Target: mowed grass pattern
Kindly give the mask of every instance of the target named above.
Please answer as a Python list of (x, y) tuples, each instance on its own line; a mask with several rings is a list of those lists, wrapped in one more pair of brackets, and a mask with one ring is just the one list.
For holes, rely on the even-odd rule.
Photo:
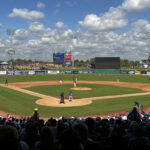
[(77, 76), (79, 80), (92, 81), (115, 81), (116, 83), (116, 78), (118, 77), (120, 78), (120, 82), (129, 82), (146, 83), (150, 83), (150, 76), (134, 75), (124, 75), (118, 74), (112, 75), (104, 74), (100, 75), (96, 74), (79, 74), (75, 75), (71, 74), (60, 74), (56, 75), (25, 75), (7, 76), (0, 76), (0, 83), (5, 83), (6, 78), (7, 78), (9, 83), (18, 82), (22, 82), (39, 81), (59, 81), (60, 77), (61, 78), (64, 80), (70, 80), (72, 81), (74, 76)]
[[(56, 107), (49, 107), (37, 105), (35, 102), (39, 98), (10, 89), (2, 87), (0, 87), (0, 109), (10, 113), (18, 114), (23, 115), (32, 115), (34, 107), (38, 107), (39, 109), (40, 116), (47, 117), (71, 116), (87, 116), (104, 114), (118, 112), (122, 111), (131, 110), (134, 105), (134, 101), (139, 101), (145, 107), (149, 107), (150, 105), (150, 95), (142, 96), (138, 96), (122, 98), (109, 99), (101, 100), (97, 100), (93, 101), (93, 103), (89, 105), (77, 107), (60, 108)], [(116, 77), (120, 77), (120, 81), (123, 82), (131, 82), (146, 83), (150, 83), (150, 78), (149, 76), (145, 76), (123, 75), (102, 75), (100, 76), (96, 74), (97, 75), (87, 75), (83, 74), (85, 75), (77, 75), (79, 80), (94, 81), (116, 81)], [(0, 83), (4, 83), (6, 78), (7, 78), (9, 83), (12, 82), (19, 82), (40, 81), (58, 81), (61, 76), (64, 80), (72, 80), (75, 75), (34, 75), (32, 76), (0, 76)], [(106, 90), (105, 93), (109, 92), (109, 93), (113, 94), (112, 90)], [(49, 89), (47, 89), (47, 94), (45, 93), (47, 95), (51, 95)], [(131, 90), (136, 90), (136, 94), (138, 92), (136, 88)], [(58, 97), (60, 94), (58, 90)], [(52, 92), (55, 93), (56, 89)], [(92, 97), (95, 96), (92, 93)], [(82, 95), (80, 92), (80, 96)], [(42, 90), (46, 91), (45, 89)], [(122, 89), (125, 90), (125, 88)], [(68, 93), (68, 91), (65, 92)], [(73, 85), (68, 85), (71, 86)]]
[(39, 86), (35, 86), (27, 88), (26, 89), (39, 93), (47, 95), (56, 97), (60, 96), (60, 93), (63, 92), (64, 92), (65, 96), (68, 96), (70, 90), (71, 91), (73, 92), (73, 96), (80, 98), (95, 97), (101, 96), (118, 95), (133, 93), (136, 93), (145, 92), (139, 89), (129, 88), (115, 86), (111, 86), (99, 84), (77, 84), (77, 87), (87, 87), (92, 89), (90, 90), (84, 90), (86, 91), (78, 90), (71, 90), (72, 87), (73, 89), (73, 85), (71, 84), (65, 84), (63, 85), (57, 85)]
[(51, 117), (70, 116), (89, 116), (105, 114), (123, 111), (126, 111), (131, 110), (134, 105), (134, 101), (139, 101), (145, 107), (146, 107), (150, 106), (150, 95), (142, 96), (130, 97), (122, 98), (118, 98), (102, 100), (97, 100), (93, 101), (93, 103), (89, 105), (77, 107), (71, 107), (65, 108), (67, 107), (62, 108), (56, 107), (50, 107), (42, 106), (35, 104), (35, 101), (39, 98), (25, 94), (9, 89), (0, 87), (0, 93), (1, 91), (0, 98), (0, 109), (4, 110), (4, 111), (22, 115), (32, 115), (34, 107), (38, 107), (40, 115), (40, 116), (45, 117)]

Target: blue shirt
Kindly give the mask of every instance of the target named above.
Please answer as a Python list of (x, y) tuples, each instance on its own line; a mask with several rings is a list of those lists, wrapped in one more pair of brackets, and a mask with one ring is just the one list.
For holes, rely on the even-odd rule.
[(72, 96), (72, 92), (69, 92), (69, 96)]

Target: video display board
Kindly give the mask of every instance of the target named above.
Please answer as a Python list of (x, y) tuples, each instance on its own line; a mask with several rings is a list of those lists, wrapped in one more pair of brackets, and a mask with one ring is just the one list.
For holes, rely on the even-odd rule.
[(71, 53), (65, 53), (65, 61), (71, 61)]
[(72, 64), (71, 61), (71, 53), (65, 53), (65, 64), (67, 65), (71, 65)]
[(95, 68), (98, 69), (120, 69), (120, 57), (96, 57), (95, 60)]
[(56, 64), (64, 64), (65, 60), (65, 53), (53, 53), (53, 63)]

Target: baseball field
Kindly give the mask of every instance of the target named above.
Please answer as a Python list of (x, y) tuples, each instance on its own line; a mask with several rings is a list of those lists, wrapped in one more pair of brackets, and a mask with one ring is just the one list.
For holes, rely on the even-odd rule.
[[(99, 115), (126, 111), (131, 110), (134, 105), (134, 101), (139, 101), (144, 107), (148, 112), (150, 105), (150, 76), (132, 75), (108, 75), (90, 74), (68, 75), (62, 74), (57, 75), (33, 75), (23, 76), (25, 75), (17, 76), (0, 76), (0, 108), (1, 112), (5, 112), (20, 115), (32, 116), (34, 108), (38, 108), (41, 117), (49, 117), (72, 116), (94, 116)], [(65, 104), (59, 104), (61, 92), (64, 92), (65, 98)], [(78, 77), (77, 85), (77, 89), (73, 89), (73, 79), (74, 75)], [(72, 91), (74, 100), (73, 102), (68, 102), (68, 95), (69, 91)], [(63, 84), (59, 86), (59, 78), (63, 78)], [(121, 82), (117, 83), (116, 80), (119, 76)], [(7, 77), (8, 81), (8, 86), (4, 84)]]

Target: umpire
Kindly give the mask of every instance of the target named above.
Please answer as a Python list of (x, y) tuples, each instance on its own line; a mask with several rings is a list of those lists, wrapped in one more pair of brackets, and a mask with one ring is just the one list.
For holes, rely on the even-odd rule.
[(60, 105), (61, 103), (65, 104), (64, 97), (64, 92), (62, 92), (60, 96)]

